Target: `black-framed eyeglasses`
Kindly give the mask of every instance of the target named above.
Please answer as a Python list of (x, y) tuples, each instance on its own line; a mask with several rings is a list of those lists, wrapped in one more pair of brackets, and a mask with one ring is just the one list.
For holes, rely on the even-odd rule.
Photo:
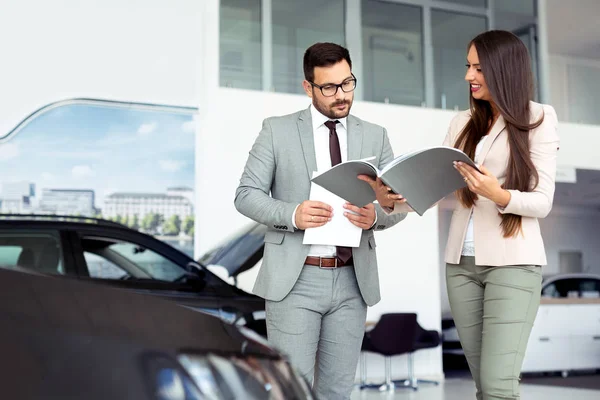
[(341, 88), (344, 93), (352, 92), (356, 87), (357, 78), (352, 74), (352, 78), (347, 79), (340, 84), (329, 84), (321, 86), (311, 81), (307, 81), (314, 87), (319, 88), (324, 97), (331, 97), (336, 95), (337, 91)]

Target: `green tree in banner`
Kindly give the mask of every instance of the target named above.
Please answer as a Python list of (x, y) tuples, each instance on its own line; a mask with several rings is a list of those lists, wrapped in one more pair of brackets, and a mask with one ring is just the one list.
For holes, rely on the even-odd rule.
[(140, 225), (138, 216), (136, 213), (134, 216), (129, 218), (129, 226), (133, 229), (138, 230), (140, 229)]
[(181, 220), (178, 215), (173, 215), (165, 222), (163, 226), (163, 230), (165, 235), (178, 235), (181, 230)]
[(156, 232), (157, 228), (158, 228), (162, 221), (162, 217), (159, 215), (155, 213), (148, 213), (150, 214), (146, 214), (142, 220), (141, 226), (145, 231), (152, 232)]
[(182, 225), (182, 229), (185, 234), (189, 236), (193, 236), (194, 234), (194, 222), (195, 222), (194, 218), (195, 217), (190, 215), (185, 218)]

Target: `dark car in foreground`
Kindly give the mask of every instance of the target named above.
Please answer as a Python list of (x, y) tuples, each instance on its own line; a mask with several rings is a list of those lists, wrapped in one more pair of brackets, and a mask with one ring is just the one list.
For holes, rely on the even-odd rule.
[(310, 389), (281, 354), (269, 347), (262, 338), (246, 328), (229, 324), (218, 318), (191, 310), (160, 298), (81, 281), (70, 277), (54, 277), (31, 272), (17, 266), (16, 270), (0, 270), (0, 366), (1, 397), (8, 399), (131, 399), (168, 400), (233, 399), (312, 399)]
[(42, 215), (0, 215), (0, 268), (19, 268), (45, 274), (67, 276), (157, 296), (174, 301), (181, 305), (220, 317), (228, 321), (243, 324), (261, 334), (266, 335), (264, 316), (265, 305), (263, 299), (229, 284), (218, 277), (184, 253), (156, 238), (112, 221), (83, 217)]

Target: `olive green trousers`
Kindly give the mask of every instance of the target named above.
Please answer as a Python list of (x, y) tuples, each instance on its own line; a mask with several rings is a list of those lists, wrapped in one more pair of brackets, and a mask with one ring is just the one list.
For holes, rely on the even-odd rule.
[(447, 286), (450, 306), (461, 344), (476, 386), (478, 400), (507, 399), (520, 399), (519, 390), (520, 373), (528, 341), (540, 302), (542, 277), (540, 266), (507, 266), (495, 267), (475, 265), (475, 257), (463, 256), (459, 264), (446, 264)]

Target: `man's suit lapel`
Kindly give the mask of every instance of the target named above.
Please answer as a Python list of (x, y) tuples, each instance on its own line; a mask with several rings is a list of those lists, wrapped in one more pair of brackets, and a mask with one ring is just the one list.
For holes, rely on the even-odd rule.
[(354, 118), (352, 115), (348, 115), (347, 122), (347, 129), (348, 157), (347, 159), (350, 160), (360, 159), (361, 155), (363, 136), (363, 131), (362, 126), (358, 119)]
[(297, 123), (299, 133), (303, 152), (307, 168), (309, 179), (312, 179), (312, 175), (313, 171), (317, 171), (317, 165), (315, 151), (314, 139), (312, 125), (312, 120), (309, 108), (300, 113)]

